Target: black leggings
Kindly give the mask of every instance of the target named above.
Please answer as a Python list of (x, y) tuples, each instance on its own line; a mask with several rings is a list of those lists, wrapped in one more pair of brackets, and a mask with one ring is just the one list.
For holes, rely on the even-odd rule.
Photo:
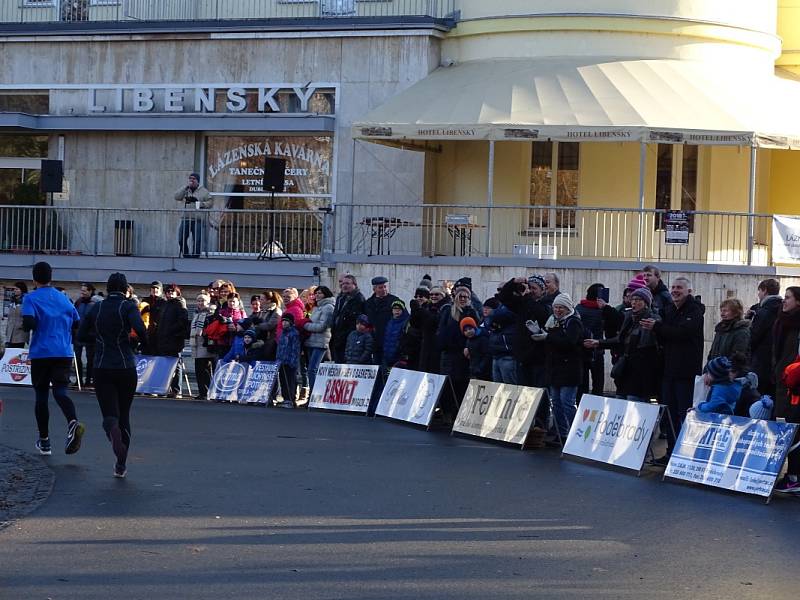
[[(36, 401), (35, 404), (35, 414), (40, 437), (45, 438), (49, 438), (49, 409), (48, 404), (50, 389), (49, 387), (40, 386), (34, 388)], [(67, 387), (63, 385), (58, 386), (54, 386), (52, 390), (54, 398), (59, 407), (62, 411), (68, 423), (77, 418), (75, 408), (73, 403), (67, 395)]]
[(136, 369), (109, 369), (95, 368), (94, 372), (95, 390), (103, 418), (103, 427), (108, 438), (113, 441), (112, 434), (117, 426), (121, 432), (122, 441), (127, 449), (130, 445), (131, 434), (130, 411), (137, 384), (137, 374)]

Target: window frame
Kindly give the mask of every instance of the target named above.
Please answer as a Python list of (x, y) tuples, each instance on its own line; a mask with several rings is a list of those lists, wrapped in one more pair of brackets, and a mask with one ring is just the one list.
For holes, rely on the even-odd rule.
[[(702, 146), (683, 144), (659, 144), (656, 149), (656, 161), (658, 161), (659, 150), (662, 145), (671, 146), (671, 153), (670, 207), (657, 207), (658, 167), (656, 163), (656, 179), (654, 183), (654, 206), (655, 210), (674, 211), (683, 211), (688, 214), (689, 220), (690, 232), (694, 232), (694, 213), (698, 211), (700, 203), (702, 174)], [(697, 155), (695, 175), (694, 210), (683, 210), (683, 201), (684, 150), (689, 146), (697, 149)], [(664, 213), (656, 213), (654, 224), (654, 231), (664, 231)]]
[[(574, 144), (578, 147), (577, 166), (578, 179), (577, 194), (575, 201), (575, 208), (580, 207), (581, 187), (581, 181), (580, 177), (582, 162), (581, 142), (564, 142), (553, 140), (532, 141), (530, 166), (528, 173), (528, 207), (543, 206), (532, 204), (530, 192), (531, 178), (531, 171), (533, 169), (534, 143), (552, 143), (550, 166), (551, 177), (550, 196), (547, 226), (534, 226), (530, 224), (531, 218), (530, 211), (527, 215), (524, 230), (530, 233), (560, 231), (570, 235), (577, 234), (577, 217), (572, 225), (556, 225), (557, 219), (557, 213), (559, 209), (564, 210), (571, 207), (560, 207), (558, 203), (559, 150), (560, 144)], [(577, 210), (573, 213), (577, 215)]]

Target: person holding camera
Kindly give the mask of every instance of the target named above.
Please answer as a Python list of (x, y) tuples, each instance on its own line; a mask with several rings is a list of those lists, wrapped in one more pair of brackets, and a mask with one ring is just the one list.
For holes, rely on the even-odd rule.
[[(198, 258), (202, 248), (204, 221), (198, 216), (193, 216), (193, 211), (211, 209), (213, 205), (213, 199), (207, 189), (200, 185), (200, 177), (198, 173), (190, 173), (188, 180), (188, 184), (175, 192), (174, 199), (181, 204), (184, 212), (179, 229), (178, 236), (180, 255), (187, 258)], [(188, 242), (190, 234), (192, 238), (192, 248), (190, 253)]]

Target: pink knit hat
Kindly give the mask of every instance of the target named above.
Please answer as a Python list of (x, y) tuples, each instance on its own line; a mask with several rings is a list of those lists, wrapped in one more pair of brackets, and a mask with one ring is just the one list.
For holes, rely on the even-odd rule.
[(635, 290), (637, 289), (646, 288), (647, 284), (644, 278), (643, 274), (637, 274), (629, 283), (627, 286), (627, 289)]

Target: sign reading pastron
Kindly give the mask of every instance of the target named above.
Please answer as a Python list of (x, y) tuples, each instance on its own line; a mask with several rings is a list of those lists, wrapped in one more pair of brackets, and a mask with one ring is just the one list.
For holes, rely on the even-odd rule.
[(31, 385), (30, 372), (30, 362), (27, 349), (22, 349), (8, 348), (0, 360), (0, 384), (23, 385)]
[(322, 363), (319, 367), (309, 402), (309, 408), (337, 410), (363, 413), (367, 412), (373, 388), (378, 372), (378, 366), (372, 365), (350, 365), (330, 363)]

